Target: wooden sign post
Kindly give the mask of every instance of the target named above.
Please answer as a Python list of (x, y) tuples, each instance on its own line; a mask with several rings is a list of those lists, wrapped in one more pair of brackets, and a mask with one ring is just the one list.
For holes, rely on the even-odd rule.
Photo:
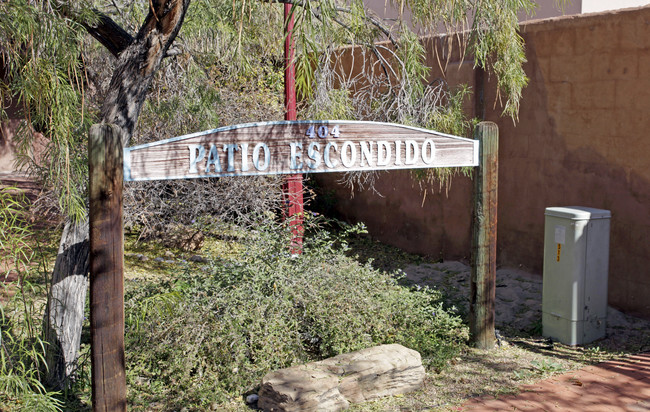
[(498, 129), (495, 123), (489, 122), (480, 122), (476, 129), (476, 136), (480, 144), (479, 166), (476, 170), (474, 196), (474, 209), (472, 241), (472, 257), (470, 291), (470, 331), (473, 343), (480, 349), (492, 349), (495, 344), (495, 297), (496, 275), (497, 233), (498, 184)]
[(91, 127), (89, 141), (89, 223), (90, 245), (90, 311), (92, 402), (94, 411), (126, 411), (126, 388), (124, 342), (123, 232), (122, 207), (123, 170), (122, 163), (123, 152), (120, 129), (114, 125), (99, 124)]
[(326, 121), (281, 121), (230, 126), (132, 147), (124, 149), (124, 178), (128, 181), (262, 175), (382, 170), (411, 169), (416, 168), (478, 166), (478, 141), (440, 133), (424, 129), (395, 124), (360, 121)]
[[(91, 128), (89, 143), (90, 241), (90, 295), (93, 410), (98, 411), (126, 411), (124, 329), (122, 198), (123, 180), (132, 181), (282, 174), (295, 175), (310, 173), (410, 169), (417, 168), (479, 166), (479, 141), (397, 124), (359, 121), (324, 120), (320, 121), (285, 121), (247, 124), (226, 127), (122, 149), (119, 129), (111, 125), (96, 125)], [(494, 283), (496, 255), (497, 129), (493, 123), (480, 123), (477, 132), (483, 148), (480, 155), (481, 164), (477, 179), (475, 211), (471, 308), (472, 332), (480, 347), (491, 347), (494, 343)]]

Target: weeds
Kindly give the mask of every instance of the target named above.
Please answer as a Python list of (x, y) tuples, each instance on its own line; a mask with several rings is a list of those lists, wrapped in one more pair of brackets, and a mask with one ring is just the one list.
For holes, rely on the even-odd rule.
[(56, 411), (61, 410), (62, 403), (56, 398), (59, 393), (48, 391), (41, 382), (41, 372), (46, 365), (44, 356), (46, 343), (40, 338), (40, 329), (34, 321), (40, 312), (35, 305), (35, 297), (42, 293), (27, 281), (23, 281), (18, 284), (11, 285), (17, 288), (14, 296), (0, 308), (0, 406), (1, 410)]
[(543, 359), (539, 361), (531, 361), (531, 365), (532, 365), (534, 369), (542, 374), (550, 374), (564, 371), (565, 367), (561, 364), (557, 362), (550, 360)]
[(0, 410), (55, 411), (61, 410), (62, 404), (56, 397), (58, 393), (48, 391), (41, 382), (41, 373), (45, 367), (45, 343), (40, 336), (40, 315), (43, 311), (37, 299), (44, 294), (40, 287), (35, 286), (26, 279), (26, 274), (32, 271), (36, 254), (32, 246), (32, 230), (26, 220), (25, 202), (14, 188), (2, 188), (0, 192), (0, 250), (4, 257), (1, 264), (4, 280), (16, 279), (8, 283), (3, 284), (5, 300), (0, 307)]

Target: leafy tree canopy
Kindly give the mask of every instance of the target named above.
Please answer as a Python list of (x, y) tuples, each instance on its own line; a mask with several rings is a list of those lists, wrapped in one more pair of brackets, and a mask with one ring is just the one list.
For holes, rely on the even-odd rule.
[[(400, 20), (392, 26), (367, 10), (361, 0), (206, 0), (189, 4), (181, 31), (151, 86), (134, 139), (156, 139), (240, 120), (261, 120), (261, 116), (278, 116), (281, 112), (283, 25), (283, 8), (275, 3), (292, 3), (294, 10), (299, 92), (305, 98), (304, 115), (331, 113), (349, 117), (372, 116), (372, 112), (392, 113), (386, 107), (398, 108), (391, 120), (431, 126), (430, 122), (456, 102), (437, 93), (425, 106), (432, 110), (412, 112), (430, 92), (423, 80), (427, 73), (422, 46), (410, 28)], [(89, 125), (101, 118), (102, 104), (114, 85), (110, 81), (117, 57), (136, 36), (152, 7), (161, 1), (112, 0), (108, 1), (7, 0), (0, 3), (0, 61), (4, 71), (0, 84), (4, 105), (0, 111), (2, 118), (7, 118), (6, 105), (10, 102), (17, 104), (26, 120), (19, 138), (20, 163), (38, 173), (50, 187), (57, 187), (59, 209), (72, 216), (84, 215), (86, 162), (85, 138)], [(534, 5), (530, 0), (398, 0), (393, 2), (400, 10), (410, 8), (415, 23), (424, 29), (436, 30), (440, 27), (468, 32), (463, 39), (478, 66), (486, 68), (496, 76), (506, 114), (515, 117), (523, 88), (527, 80), (522, 68), (525, 59), (523, 42), (517, 31), (517, 12), (532, 12)], [(374, 105), (367, 98), (365, 113), (354, 112), (361, 104), (340, 87), (351, 85), (334, 80), (325, 68), (331, 65), (331, 52), (344, 45), (362, 45), (382, 66), (381, 75), (400, 79), (398, 88), (390, 81), (367, 95), (375, 98), (378, 91), (393, 90), (389, 101)], [(43, 134), (48, 143), (43, 162), (33, 163), (34, 129)], [(223, 99), (238, 99), (242, 106), (219, 112), (214, 108), (224, 108)], [(391, 47), (377, 46), (376, 41), (390, 39)], [(256, 95), (238, 96), (237, 90), (245, 95), (256, 89)], [(450, 123), (447, 116), (440, 124)]]

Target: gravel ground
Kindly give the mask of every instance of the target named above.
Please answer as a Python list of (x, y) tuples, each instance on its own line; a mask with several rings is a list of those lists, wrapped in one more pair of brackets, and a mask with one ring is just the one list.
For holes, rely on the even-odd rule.
[[(496, 289), (495, 320), (496, 328), (509, 335), (521, 332), (532, 335), (540, 335), (542, 323), (542, 277), (521, 270), (510, 268), (497, 269)], [(404, 268), (407, 280), (416, 284), (431, 286), (442, 291), (448, 304), (455, 305), (461, 314), (466, 314), (468, 310), (470, 267), (462, 262), (454, 261), (441, 262), (443, 263), (411, 265)], [(610, 351), (641, 352), (650, 350), (650, 320), (646, 320), (622, 313), (614, 308), (608, 306), (606, 337), (594, 343)]]

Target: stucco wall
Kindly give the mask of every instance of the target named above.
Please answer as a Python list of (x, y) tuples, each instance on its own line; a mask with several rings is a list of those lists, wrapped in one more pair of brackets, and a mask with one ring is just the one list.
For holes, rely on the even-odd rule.
[[(500, 131), (498, 258), (500, 265), (520, 266), (542, 275), (544, 208), (551, 206), (581, 205), (612, 210), (610, 256), (609, 301), (612, 305), (650, 318), (650, 122), (650, 25), (650, 8), (646, 8), (537, 21), (523, 25), (521, 31), (526, 43), (528, 63), (524, 66), (531, 83), (524, 91), (518, 123), (500, 116), (500, 108), (494, 108), (495, 92), (488, 75), (485, 81), (485, 119), (498, 123)], [(333, 184), (334, 176), (321, 176), (322, 181), (338, 192), (338, 211), (349, 219), (365, 221), (373, 235), (384, 241), (415, 252), (448, 259), (468, 258), (470, 248), (471, 182), (464, 178), (455, 178), (448, 196), (428, 194), (422, 206), (422, 193), (406, 172), (384, 174), (378, 186), (381, 197), (369, 192), (358, 193), (351, 199), (347, 191)], [(445, 72), (450, 83), (465, 82), (478, 90), (471, 62), (452, 62)]]
[[(15, 157), (16, 159), (15, 146), (13, 137), (18, 127), (20, 121), (16, 113), (16, 108), (10, 102), (2, 101), (8, 118), (4, 121), (0, 122), (0, 175), (14, 173), (15, 169)], [(0, 64), (0, 78), (5, 75), (2, 67)]]

